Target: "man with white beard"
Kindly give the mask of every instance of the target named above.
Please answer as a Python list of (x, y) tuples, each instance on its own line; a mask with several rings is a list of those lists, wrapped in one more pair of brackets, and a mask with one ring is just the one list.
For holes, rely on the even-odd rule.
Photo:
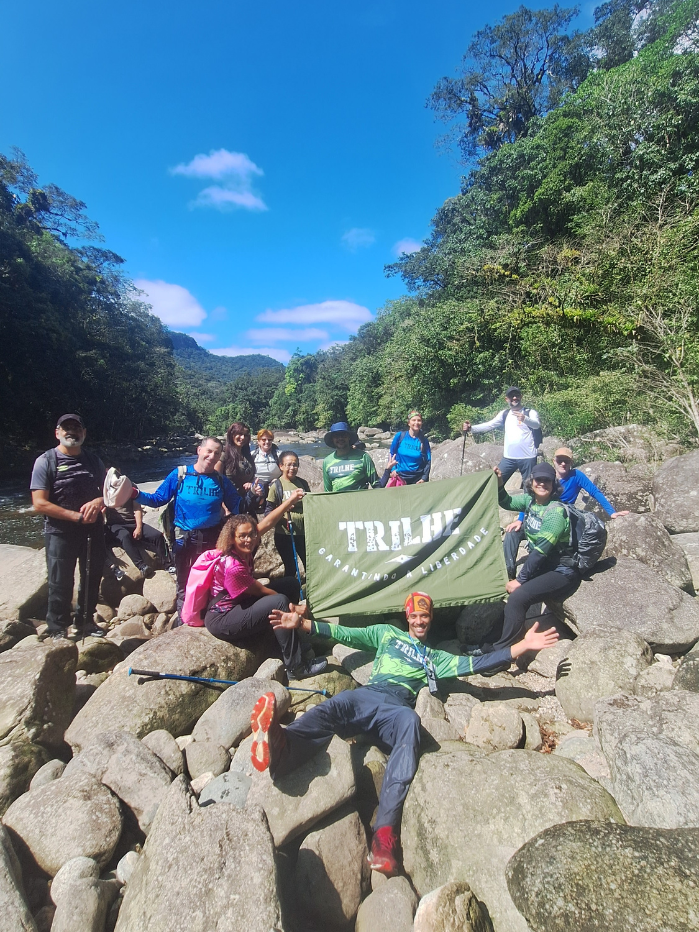
[(93, 622), (106, 554), (102, 513), (104, 509), (103, 494), (105, 468), (98, 456), (82, 449), (87, 434), (82, 418), (75, 414), (65, 414), (58, 419), (55, 433), (59, 444), (36, 459), (33, 469), (30, 486), (34, 510), (43, 515), (48, 576), (48, 603), (47, 614), (48, 636), (55, 640), (66, 638), (70, 624), (76, 562), (80, 563), (80, 582), (74, 622), (80, 634), (103, 637), (105, 632)]

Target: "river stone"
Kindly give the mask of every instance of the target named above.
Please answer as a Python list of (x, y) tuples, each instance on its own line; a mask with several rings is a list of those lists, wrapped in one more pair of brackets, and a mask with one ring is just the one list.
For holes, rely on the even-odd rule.
[(268, 932), (281, 927), (273, 844), (264, 816), (258, 808), (248, 812), (229, 805), (212, 805), (200, 808), (182, 776), (174, 781), (159, 811), (136, 867), (126, 888), (115, 932), (231, 932), (238, 929), (247, 932)]
[(227, 803), (242, 808), (244, 807), (252, 781), (248, 775), (234, 771), (229, 771), (211, 779), (204, 788), (199, 795), (199, 805), (203, 807), (208, 804), (219, 803)]
[[(584, 580), (577, 591), (563, 603), (564, 621), (572, 625), (578, 633), (585, 633), (593, 628), (608, 628), (629, 630), (639, 635), (658, 653), (681, 653), (689, 649), (699, 638), (699, 601), (668, 583), (656, 570), (628, 557), (618, 557), (615, 565), (599, 564), (591, 578)], [(553, 610), (560, 611), (560, 607), (552, 603)]]
[(520, 714), (517, 710), (502, 703), (479, 703), (473, 709), (465, 736), (466, 741), (487, 751), (499, 751), (523, 746), (525, 736), (524, 724)]
[[(639, 673), (634, 683), (633, 691), (636, 696), (649, 697), (656, 695), (660, 692), (671, 689), (674, 683), (677, 672), (673, 666), (657, 662)], [(685, 685), (678, 688), (688, 688)]]
[(696, 480), (699, 468), (699, 449), (690, 453), (668, 459), (654, 475), (652, 481), (652, 493), (655, 505), (655, 514), (671, 534), (677, 534), (699, 531), (699, 491)]
[(0, 816), (5, 812), (11, 803), (26, 791), (32, 778), (46, 762), (50, 755), (44, 748), (24, 740), (17, 740), (9, 744), (0, 747)]
[(99, 594), (99, 603), (104, 603), (116, 610), (124, 597), (131, 594), (141, 594), (144, 579), (141, 574), (124, 551), (114, 546), (113, 551), (116, 562), (125, 574), (121, 580), (116, 579), (110, 569), (106, 564), (100, 585)]
[(592, 723), (594, 719), (594, 704), (599, 699), (622, 693), (633, 693), (636, 677), (652, 663), (652, 653), (646, 642), (633, 632), (616, 629), (597, 628), (581, 635), (572, 644), (565, 659), (559, 665), (556, 682), (556, 694), (568, 719), (575, 719), (584, 723)]
[(653, 568), (670, 584), (693, 594), (693, 584), (692, 577), (683, 548), (668, 534), (661, 521), (653, 514), (631, 514), (607, 522), (608, 537), (604, 556), (624, 556), (632, 558)]
[[(140, 677), (128, 675), (127, 663), (121, 663), (76, 716), (66, 732), (66, 739), (76, 753), (103, 731), (126, 731), (141, 737), (154, 730), (165, 729), (175, 737), (188, 733), (205, 710), (221, 695), (222, 687), (185, 681), (152, 679), (139, 682)], [(258, 666), (259, 657), (251, 651), (236, 647), (209, 634), (206, 629), (182, 626), (142, 645), (129, 657), (129, 665), (135, 668), (199, 677), (240, 680)]]
[(45, 551), (32, 548), (7, 544), (0, 544), (0, 619), (7, 621), (21, 620), (38, 615), (45, 609), (48, 593), (48, 582)]
[(154, 611), (154, 607), (148, 599), (141, 595), (133, 593), (124, 597), (119, 604), (117, 618), (121, 621), (127, 621), (134, 616), (138, 615), (142, 616)]
[(150, 602), (156, 612), (173, 613), (176, 607), (176, 585), (174, 577), (168, 572), (164, 570), (157, 570), (151, 578), (145, 578), (143, 585), (143, 597)]
[(138, 863), (140, 857), (138, 852), (134, 850), (129, 850), (119, 861), (116, 868), (116, 879), (123, 885), (128, 883)]
[(23, 640), (10, 650), (0, 654), (0, 746), (20, 741), (32, 741), (47, 747), (57, 747), (62, 744), (64, 732), (70, 721), (75, 690), (75, 675), (78, 652), (76, 646), (67, 640), (40, 642), (35, 636)]
[(365, 830), (357, 812), (353, 810), (339, 813), (331, 821), (308, 834), (299, 848), (295, 871), (295, 885), (299, 912), (310, 924), (317, 923), (322, 928), (345, 929), (353, 920), (369, 884), (368, 850)]
[[(586, 475), (605, 495), (617, 511), (628, 511), (638, 514), (650, 511), (651, 487), (651, 480), (645, 467), (632, 466), (628, 468), (621, 463), (604, 460), (583, 463), (577, 469)], [(595, 511), (606, 519), (607, 515), (592, 497), (583, 491), (579, 501), (585, 511)]]
[(692, 578), (694, 589), (699, 592), (699, 532), (677, 534), (672, 536), (672, 541), (681, 547), (686, 559)]
[(414, 919), (413, 932), (492, 932), (492, 926), (486, 912), (473, 893), (466, 882), (453, 882), (441, 886), (421, 898)]
[(167, 731), (163, 729), (159, 729), (146, 735), (142, 740), (143, 744), (159, 758), (174, 775), (178, 775), (182, 773), (184, 768), (183, 754), (172, 735)]
[(189, 775), (193, 780), (205, 773), (210, 773), (214, 778), (228, 769), (231, 760), (227, 749), (212, 741), (193, 741), (185, 750), (185, 756)]
[(678, 828), (699, 827), (699, 754), (678, 744), (670, 738), (628, 731), (617, 743), (610, 761), (612, 792), (628, 824), (660, 828)]
[(699, 829), (670, 830), (634, 827), (603, 822), (578, 822), (553, 826), (530, 840), (514, 856), (507, 867), (507, 882), (512, 898), (533, 932), (592, 932), (598, 930), (619, 932), (696, 932), (699, 920)]
[(82, 641), (77, 642), (78, 652), (77, 670), (83, 670), (86, 674), (91, 674), (111, 671), (116, 665), (124, 659), (124, 655), (118, 645), (104, 638), (87, 637)]
[(639, 697), (618, 696), (600, 700), (595, 705), (595, 731), (603, 751), (609, 761), (613, 758), (617, 742), (628, 732), (666, 737), (699, 755), (699, 694), (685, 690), (673, 689), (647, 699)]
[(355, 779), (349, 745), (337, 736), (333, 737), (326, 750), (320, 752), (296, 769), (273, 782), (267, 770), (262, 773), (253, 768), (250, 757), (252, 735), (241, 743), (231, 764), (231, 770), (247, 774), (252, 780), (245, 808), (260, 806), (266, 814), (275, 846), (279, 847), (303, 832), (355, 796)]
[(112, 628), (108, 636), (109, 638), (114, 640), (117, 644), (121, 644), (125, 639), (149, 640), (152, 635), (150, 630), (145, 623), (143, 615), (133, 615), (127, 620), (120, 623)]
[(96, 607), (96, 614), (100, 616), (101, 620), (105, 623), (111, 622), (116, 616), (117, 612), (112, 606), (104, 603), (98, 603)]
[(0, 825), (0, 928), (5, 932), (36, 932), (36, 926), (26, 903), (22, 881), (21, 867), (11, 844), (8, 832), (4, 827)]
[(33, 625), (27, 622), (16, 620), (10, 620), (8, 621), (0, 621), (0, 653), (10, 649), (26, 637), (29, 637), (36, 634), (36, 630)]
[(65, 763), (58, 759), (51, 759), (45, 764), (34, 774), (29, 785), (29, 789), (35, 789), (61, 777), (66, 767)]
[(274, 692), (276, 699), (278, 716), (284, 715), (290, 707), (290, 692), (278, 682), (250, 677), (225, 690), (220, 696), (201, 716), (195, 726), (192, 735), (195, 742), (210, 742), (227, 750), (238, 745), (242, 739), (251, 733), (250, 719), (253, 708), (260, 697), (269, 691)]
[(356, 681), (360, 685), (367, 685), (372, 671), (375, 657), (375, 652), (358, 650), (339, 643), (333, 646), (332, 654), (342, 665), (342, 666)]
[(484, 756), (472, 755), (464, 744), (462, 751), (445, 750), (422, 756), (404, 806), (401, 832), (405, 871), (420, 896), (452, 880), (467, 882), (479, 900), (486, 904), (496, 932), (527, 932), (527, 927), (511, 901), (504, 878), (505, 865), (511, 856), (525, 841), (552, 824), (579, 819), (624, 821), (612, 797), (577, 765), (560, 757), (523, 750), (502, 751)]
[(151, 630), (151, 633), (153, 637), (159, 636), (173, 629), (178, 617), (176, 612), (171, 615), (164, 613), (159, 614)]
[(678, 689), (699, 692), (699, 643), (691, 651), (684, 656), (674, 676), (672, 685), (674, 689)]
[(68, 779), (80, 772), (90, 773), (116, 794), (136, 818), (142, 831), (147, 834), (160, 804), (170, 785), (172, 775), (161, 759), (134, 736), (125, 732), (106, 732), (99, 735), (75, 757), (67, 765), (63, 778)]
[(267, 658), (258, 668), (253, 675), (253, 678), (260, 679), (273, 680), (284, 685), (287, 681), (287, 677), (283, 661), (277, 658)]
[(51, 884), (50, 891), (51, 899), (56, 906), (64, 898), (70, 885), (79, 880), (86, 879), (98, 879), (100, 875), (100, 867), (93, 858), (80, 856), (67, 861), (56, 874)]
[(370, 894), (360, 907), (356, 919), (355, 932), (413, 932), (413, 919), (417, 905), (417, 897), (405, 877), (398, 876), (390, 878)]
[[(570, 636), (570, 632), (567, 628), (565, 636), (560, 636), (558, 641), (551, 647), (540, 651), (532, 655), (528, 651), (528, 657), (532, 656), (526, 663), (526, 671), (551, 679), (555, 678), (560, 662), (565, 658), (573, 641)], [(552, 626), (549, 622), (554, 621), (554, 616), (550, 614), (541, 617), (539, 625), (542, 630)], [(560, 630), (565, 627), (555, 618), (553, 626)]]
[(69, 779), (63, 777), (24, 794), (11, 805), (3, 817), (3, 824), (9, 829), (13, 844), (21, 857), (34, 862), (49, 875), (54, 876), (65, 863), (75, 857), (82, 856), (94, 858), (102, 868), (111, 858), (121, 833), (122, 820), (119, 802), (105, 786), (90, 773), (76, 773)]
[(104, 932), (105, 924), (110, 907), (118, 892), (118, 884), (112, 882), (86, 878), (73, 881), (66, 887), (66, 894), (58, 903), (51, 928), (51, 932)]

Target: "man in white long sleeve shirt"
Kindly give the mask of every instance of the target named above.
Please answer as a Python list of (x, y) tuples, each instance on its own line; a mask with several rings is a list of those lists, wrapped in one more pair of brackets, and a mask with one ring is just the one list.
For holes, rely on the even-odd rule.
[(482, 433), (492, 430), (504, 430), (504, 444), (503, 457), (499, 465), (504, 483), (517, 471), (521, 473), (523, 484), (529, 477), (532, 469), (537, 463), (537, 443), (533, 432), (541, 432), (540, 418), (534, 409), (526, 409), (522, 407), (522, 393), (520, 387), (512, 386), (504, 393), (508, 408), (500, 412), (489, 421), (476, 425), (466, 421), (463, 425), (463, 432)]

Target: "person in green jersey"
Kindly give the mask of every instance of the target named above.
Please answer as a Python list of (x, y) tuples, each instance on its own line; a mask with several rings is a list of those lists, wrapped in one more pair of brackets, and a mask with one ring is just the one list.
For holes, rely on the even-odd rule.
[(324, 441), (327, 446), (335, 447), (333, 452), (323, 460), (323, 476), (324, 492), (338, 492), (355, 491), (385, 485), (390, 475), (389, 469), (380, 480), (373, 462), (368, 453), (353, 448), (352, 444), (358, 440), (356, 433), (351, 430), (347, 422), (337, 422), (331, 426), (330, 430), (325, 434)]
[[(306, 557), (303, 505), (302, 501), (298, 501), (280, 522), (275, 525), (274, 539), (276, 548), (284, 564), (284, 575), (288, 577), (296, 577), (296, 567), (289, 523), (293, 532), (296, 551), (305, 567)], [(306, 480), (298, 477), (299, 461), (298, 456), (292, 451), (284, 451), (279, 456), (279, 465), (282, 475), (270, 483), (267, 499), (266, 513), (270, 512), (284, 501), (288, 500), (296, 489), (302, 489), (305, 493), (310, 492), (310, 488)]]
[(374, 651), (376, 655), (368, 684), (354, 690), (346, 690), (310, 709), (284, 729), (277, 723), (275, 694), (269, 691), (257, 701), (251, 717), (253, 743), (251, 748), (252, 764), (259, 772), (269, 769), (272, 780), (276, 780), (297, 767), (327, 746), (333, 735), (348, 738), (361, 734), (368, 735), (373, 743), (383, 743), (391, 748), (380, 794), (369, 860), (372, 869), (390, 875), (398, 869), (399, 825), (404, 801), (418, 764), (420, 740), (420, 720), (414, 709), (418, 693), (425, 686), (437, 693), (437, 680), (473, 674), (512, 660), (528, 650), (537, 651), (553, 645), (559, 637), (554, 628), (540, 632), (536, 623), (519, 643), (483, 657), (459, 656), (429, 647), (426, 642), (433, 616), (432, 598), (427, 593), (413, 592), (406, 598), (405, 607), (408, 631), (384, 623), (362, 628), (349, 628), (305, 618), (295, 612), (272, 611), (269, 618), (273, 628), (302, 629), (307, 633), (328, 637), (355, 648)]

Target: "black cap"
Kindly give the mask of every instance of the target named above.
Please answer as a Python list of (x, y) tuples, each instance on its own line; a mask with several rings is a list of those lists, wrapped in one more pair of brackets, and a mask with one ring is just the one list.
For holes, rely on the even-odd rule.
[(60, 427), (64, 422), (69, 421), (75, 421), (85, 430), (85, 425), (82, 418), (76, 414), (64, 414), (58, 419), (56, 427)]
[(515, 394), (522, 395), (522, 390), (518, 386), (514, 385), (508, 388), (505, 393), (505, 397), (509, 397)]
[(531, 478), (550, 479), (553, 483), (557, 477), (554, 467), (550, 463), (543, 462), (534, 466), (531, 473)]

